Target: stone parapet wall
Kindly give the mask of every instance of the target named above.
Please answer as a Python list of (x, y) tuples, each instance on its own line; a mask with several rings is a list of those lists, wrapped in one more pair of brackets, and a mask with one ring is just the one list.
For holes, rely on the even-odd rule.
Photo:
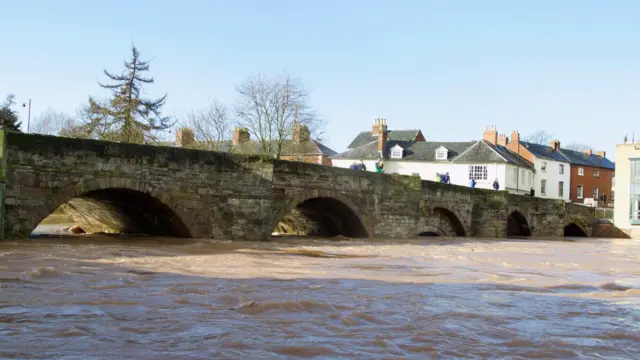
[[(534, 236), (559, 236), (568, 222), (577, 223), (589, 233), (594, 216), (592, 209), (558, 201), (425, 181), (413, 176), (391, 175), (273, 159), (269, 157), (240, 155), (171, 147), (150, 146), (7, 132), (4, 141), (2, 173), (6, 182), (4, 201), (6, 237), (23, 237), (28, 235), (40, 221), (62, 204), (78, 197), (97, 199), (111, 203), (104, 211), (126, 210), (130, 216), (146, 212), (164, 215), (145, 218), (145, 230), (168, 223), (175, 233), (195, 237), (256, 240), (267, 239), (278, 223), (301, 203), (315, 199), (327, 199), (318, 203), (318, 212), (326, 211), (325, 217), (346, 226), (345, 222), (361, 224), (367, 237), (407, 238), (416, 236), (425, 229), (436, 229), (447, 235), (493, 237), (504, 237), (507, 233), (507, 217), (516, 212), (522, 215)], [(116, 192), (113, 188), (144, 194), (148, 198), (125, 195), (134, 193)], [(307, 221), (307, 227), (317, 229), (318, 224)], [(115, 215), (110, 222), (116, 224), (119, 217)]]

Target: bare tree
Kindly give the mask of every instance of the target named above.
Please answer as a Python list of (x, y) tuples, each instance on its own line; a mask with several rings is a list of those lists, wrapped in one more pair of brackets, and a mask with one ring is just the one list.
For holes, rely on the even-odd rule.
[(197, 146), (209, 150), (218, 151), (223, 150), (224, 140), (229, 139), (231, 134), (231, 114), (228, 108), (223, 104), (216, 100), (212, 100), (207, 108), (197, 111), (193, 111), (187, 115), (187, 121), (182, 125), (193, 129)]
[[(88, 128), (82, 124), (82, 122), (71, 116), (63, 112), (57, 112), (50, 108), (34, 119), (33, 132), (48, 135), (56, 135), (65, 137), (82, 138), (89, 138), (91, 134)], [(83, 115), (81, 109), (78, 113), (77, 117), (81, 117)]]
[(75, 120), (70, 116), (62, 112), (57, 112), (50, 108), (35, 118), (34, 119), (32, 127), (34, 133), (49, 135), (58, 135), (63, 128), (69, 128), (75, 126)]
[(524, 141), (529, 142), (534, 144), (547, 145), (548, 145), (552, 138), (552, 135), (543, 130), (540, 130), (535, 132), (524, 138)]
[(286, 140), (292, 137), (295, 122), (308, 126), (311, 134), (317, 138), (323, 129), (323, 124), (316, 114), (309, 101), (309, 94), (302, 84), (301, 80), (286, 73), (275, 77), (268, 77), (264, 75), (255, 75), (248, 78), (240, 85), (236, 87), (239, 98), (235, 108), (238, 125), (248, 129), (260, 144), (261, 149), (264, 153), (273, 154), (276, 158), (280, 158)]
[(591, 147), (587, 145), (579, 143), (572, 143), (565, 146), (564, 147), (565, 149), (577, 151), (582, 152), (586, 150), (591, 149)]

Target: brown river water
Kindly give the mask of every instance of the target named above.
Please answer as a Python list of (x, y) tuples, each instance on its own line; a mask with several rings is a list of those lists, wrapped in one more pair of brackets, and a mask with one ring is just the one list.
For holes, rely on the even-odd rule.
[(83, 236), (0, 242), (0, 358), (15, 359), (419, 359), (431, 358), (464, 359), (640, 359), (640, 240), (581, 239), (577, 241), (441, 239), (394, 241), (363, 241), (298, 238), (276, 238), (271, 242), (197, 241), (153, 238)]

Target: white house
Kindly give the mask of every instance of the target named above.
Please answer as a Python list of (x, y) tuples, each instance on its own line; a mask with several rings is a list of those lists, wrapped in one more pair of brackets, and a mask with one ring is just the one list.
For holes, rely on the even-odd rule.
[(616, 159), (615, 163), (616, 179), (614, 210), (614, 225), (634, 239), (640, 239), (640, 143), (627, 143), (625, 138), (625, 143), (616, 145)]
[(534, 164), (535, 172), (535, 179), (534, 184), (535, 196), (540, 197), (570, 201), (570, 180), (571, 172), (569, 159), (561, 152), (559, 140), (552, 140), (549, 146), (520, 141), (518, 132), (514, 130), (510, 139), (506, 139), (506, 147), (513, 153), (517, 153), (521, 157)]
[(380, 159), (384, 160), (384, 172), (406, 175), (416, 175), (426, 180), (435, 180), (437, 174), (448, 173), (452, 184), (469, 186), (471, 177), (476, 178), (476, 187), (490, 189), (495, 179), (499, 179), (500, 189), (522, 194), (529, 193), (534, 179), (533, 164), (511, 152), (504, 146), (497, 144), (497, 132), (495, 141), (486, 140), (461, 142), (443, 142), (425, 141), (420, 130), (388, 130), (384, 119), (376, 119), (372, 132), (362, 132), (352, 141), (347, 151), (330, 157), (334, 166), (348, 168), (354, 163), (364, 163), (368, 171), (375, 171), (375, 162)]

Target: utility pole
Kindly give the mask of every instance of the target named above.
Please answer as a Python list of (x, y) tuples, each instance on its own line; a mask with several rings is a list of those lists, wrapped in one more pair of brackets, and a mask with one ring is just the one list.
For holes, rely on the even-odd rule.
[[(31, 100), (29, 97), (28, 104), (28, 116), (27, 129), (27, 133), (29, 133), (30, 127), (30, 123), (31, 105)], [(24, 102), (22, 106), (25, 107), (27, 106)]]
[(520, 151), (520, 144), (519, 139), (518, 137), (517, 152), (517, 171), (516, 182), (517, 180), (516, 189), (516, 194), (520, 193), (519, 192), (519, 175), (520, 171), (519, 167), (520, 159), (520, 154), (519, 149)]

